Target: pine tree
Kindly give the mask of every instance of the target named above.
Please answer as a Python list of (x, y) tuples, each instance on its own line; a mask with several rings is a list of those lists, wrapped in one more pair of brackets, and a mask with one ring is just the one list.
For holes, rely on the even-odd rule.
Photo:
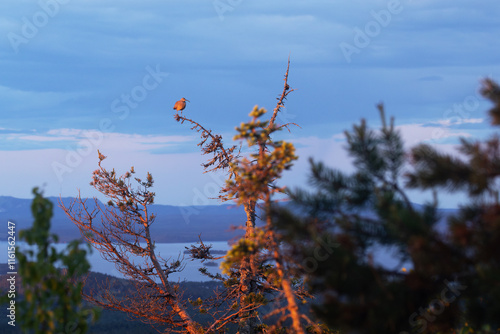
[(19, 232), (19, 241), (25, 241), (31, 248), (23, 250), (16, 246), (16, 252), (19, 263), (18, 270), (21, 282), (22, 299), (16, 298), (17, 318), (23, 331), (31, 333), (86, 333), (91, 323), (96, 320), (99, 314), (97, 309), (84, 306), (81, 294), (84, 279), (90, 268), (90, 264), (86, 258), (87, 251), (79, 247), (79, 241), (72, 241), (63, 252), (58, 252), (52, 244), (58, 241), (57, 235), (50, 233), (50, 221), (53, 211), (53, 204), (47, 198), (45, 199), (36, 187), (33, 191), (35, 196), (31, 207), (34, 218), (33, 227)]
[[(348, 151), (353, 160), (355, 170), (352, 174), (329, 168), (319, 162), (311, 161), (311, 185), (315, 191), (295, 190), (288, 193), (298, 207), (293, 213), (283, 208), (275, 209), (273, 213), (279, 229), (287, 241), (289, 256), (295, 258), (298, 275), (304, 275), (310, 293), (319, 297), (312, 307), (315, 313), (331, 327), (363, 333), (493, 333), (500, 327), (500, 210), (497, 179), (500, 173), (500, 155), (498, 134), (484, 142), (463, 140), (460, 147), (461, 157), (440, 153), (429, 145), (422, 144), (412, 149), (409, 155), (404, 151), (402, 140), (392, 121), (386, 124), (383, 105), (378, 105), (383, 125), (379, 131), (369, 129), (364, 120), (351, 131), (346, 133)], [(470, 203), (461, 207), (458, 214), (447, 218), (447, 233), (440, 230), (437, 223), (443, 218), (437, 209), (437, 191), (441, 189), (452, 191), (464, 191), (470, 196)], [(500, 89), (494, 82), (486, 79), (481, 92), (495, 104), (490, 113), (493, 125), (500, 125)], [(408, 189), (433, 189), (435, 196), (433, 202), (420, 206), (411, 203), (407, 194)], [(400, 264), (390, 267), (376, 262), (375, 255), (380, 248), (390, 251)], [(407, 163), (412, 165), (412, 171), (404, 172)]]

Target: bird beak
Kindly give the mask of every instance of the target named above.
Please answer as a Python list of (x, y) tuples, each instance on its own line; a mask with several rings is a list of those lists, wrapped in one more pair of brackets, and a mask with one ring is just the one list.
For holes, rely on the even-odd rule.
[(190, 101), (186, 99), (186, 101), (190, 102)]

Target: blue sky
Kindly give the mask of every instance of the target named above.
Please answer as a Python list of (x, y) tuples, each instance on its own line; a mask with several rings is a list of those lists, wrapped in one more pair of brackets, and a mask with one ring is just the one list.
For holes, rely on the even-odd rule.
[[(344, 150), (343, 132), (364, 117), (374, 128), (380, 124), (375, 104), (384, 102), (388, 115), (394, 115), (408, 147), (425, 141), (451, 152), (459, 137), (484, 138), (491, 132), (485, 113), (490, 105), (478, 93), (481, 78), (500, 78), (500, 45), (497, 41), (500, 30), (500, 3), (496, 1), (433, 0), (343, 1), (312, 0), (306, 1), (217, 0), (149, 1), (42, 0), (36, 1), (4, 0), (0, 6), (0, 195), (30, 198), (32, 186), (40, 186), (50, 196), (98, 195), (89, 185), (92, 172), (97, 166), (97, 148), (108, 157), (105, 166), (122, 173), (133, 165), (140, 176), (149, 171), (154, 175), (158, 203), (180, 205), (218, 204), (213, 198), (224, 176), (203, 174), (200, 164), (207, 159), (199, 153), (197, 133), (174, 121), (172, 107), (176, 100), (185, 97), (190, 100), (185, 113), (216, 132), (221, 133), (229, 145), (234, 134), (234, 127), (244, 121), (255, 104), (272, 111), (281, 90), (288, 56), (291, 60), (289, 83), (296, 90), (290, 95), (280, 122), (294, 122), (302, 126), (280, 136), (296, 145), (300, 159), (282, 182), (293, 187), (306, 184), (309, 156), (348, 171), (349, 160)], [(441, 205), (450, 207), (455, 200), (445, 198)]]

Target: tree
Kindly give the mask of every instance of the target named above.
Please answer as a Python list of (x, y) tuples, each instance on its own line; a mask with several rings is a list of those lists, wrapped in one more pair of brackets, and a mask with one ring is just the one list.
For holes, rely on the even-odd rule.
[[(256, 228), (257, 208), (260, 200), (264, 214), (269, 213), (272, 202), (272, 195), (279, 192), (284, 192), (284, 188), (277, 187), (275, 183), (280, 177), (283, 170), (289, 168), (295, 158), (293, 145), (280, 141), (274, 142), (270, 135), (295, 123), (277, 125), (276, 120), (289, 93), (293, 91), (288, 84), (289, 62), (288, 61), (283, 90), (269, 121), (258, 121), (267, 111), (256, 106), (250, 114), (252, 120), (237, 129), (236, 140), (246, 140), (249, 148), (257, 147), (256, 153), (251, 154), (251, 160), (235, 155), (236, 146), (227, 148), (223, 145), (222, 137), (205, 128), (201, 124), (178, 113), (174, 117), (179, 122), (192, 124), (192, 129), (201, 133), (202, 141), (198, 144), (202, 149), (203, 154), (210, 154), (214, 157), (203, 165), (206, 173), (221, 170), (228, 172), (227, 186), (221, 189), (219, 199), (223, 201), (233, 200), (244, 207), (247, 218), (245, 226), (245, 236), (237, 242), (229, 253), (224, 264), (225, 272), (230, 278), (214, 277), (224, 281), (230, 292), (228, 295), (239, 301), (237, 305), (244, 310), (249, 310), (242, 315), (239, 315), (239, 333), (255, 333), (259, 328), (256, 310), (268, 301), (265, 296), (266, 292), (275, 291), (283, 292), (287, 306), (270, 314), (281, 313), (280, 323), (290, 316), (292, 320), (292, 328), (297, 333), (304, 333), (302, 319), (312, 323), (305, 315), (300, 314), (296, 301), (297, 296), (304, 301), (307, 295), (298, 285), (292, 288), (293, 277), (285, 277), (286, 259), (281, 256), (279, 236), (274, 231), (270, 214), (265, 217), (265, 227)], [(208, 253), (206, 259), (212, 258)], [(276, 265), (269, 265), (270, 261)]]
[[(265, 282), (261, 285), (264, 289), (281, 291), (286, 300), (286, 306), (274, 312), (281, 313), (279, 324), (289, 317), (292, 321), (291, 327), (295, 333), (305, 333), (301, 322), (303, 318), (307, 318), (300, 313), (297, 303), (297, 296), (293, 288), (291, 276), (286, 275), (288, 264), (285, 258), (281, 255), (280, 246), (280, 238), (275, 231), (270, 213), (273, 194), (284, 192), (285, 188), (272, 185), (275, 181), (281, 177), (282, 172), (290, 167), (293, 160), (297, 159), (293, 145), (282, 141), (270, 141), (271, 135), (279, 129), (275, 125), (268, 126), (268, 122), (258, 121), (259, 117), (265, 114), (266, 110), (255, 107), (250, 116), (254, 117), (252, 121), (236, 129), (239, 133), (234, 139), (246, 139), (248, 147), (259, 146), (259, 151), (251, 155), (252, 161), (246, 158), (236, 159), (230, 165), (234, 173), (234, 179), (228, 181), (227, 193), (230, 198), (234, 198), (241, 205), (263, 201), (263, 207), (265, 215), (265, 225), (261, 227), (252, 226), (252, 230), (246, 232), (245, 236), (229, 253), (225, 260), (224, 267), (230, 276), (237, 273), (226, 269), (234, 268), (236, 264), (244, 262), (248, 259), (252, 265), (257, 265), (257, 269), (252, 268), (252, 280)], [(305, 300), (308, 295), (299, 291), (298, 296)], [(241, 274), (241, 267), (237, 274)], [(258, 293), (263, 296), (262, 292)]]
[(96, 320), (98, 315), (98, 309), (83, 307), (81, 294), (83, 278), (91, 267), (86, 258), (87, 251), (79, 247), (79, 241), (74, 241), (69, 244), (64, 252), (59, 252), (50, 244), (58, 241), (57, 235), (49, 233), (53, 203), (46, 200), (36, 187), (33, 191), (35, 196), (31, 207), (34, 218), (33, 226), (29, 229), (21, 231), (19, 241), (25, 240), (30, 247), (26, 250), (21, 250), (16, 246), (16, 253), (19, 260), (19, 272), (23, 294), (23, 299), (16, 301), (17, 315), (23, 331), (34, 333), (84, 333), (88, 330), (89, 324)]
[(113, 293), (113, 287), (108, 283), (84, 295), (86, 299), (104, 308), (123, 311), (152, 324), (168, 325), (177, 332), (201, 333), (201, 327), (189, 315), (177, 286), (168, 281), (169, 275), (182, 269), (179, 259), (171, 261), (160, 257), (156, 254), (154, 242), (149, 231), (156, 217), (148, 211), (149, 205), (154, 203), (155, 193), (149, 190), (155, 184), (152, 175), (148, 173), (145, 181), (135, 177), (137, 188), (132, 187), (131, 179), (135, 172), (133, 167), (119, 178), (114, 170), (108, 171), (101, 164), (107, 158), (99, 152), (99, 169), (94, 171), (91, 185), (110, 199), (105, 207), (95, 198), (93, 206), (87, 205), (87, 199), (77, 198), (66, 208), (61, 202), (61, 206), (70, 219), (76, 224), (85, 240), (101, 253), (104, 259), (114, 264), (118, 271), (130, 278), (135, 287), (135, 294), (118, 299)]
[[(392, 120), (387, 126), (383, 105), (378, 105), (382, 121), (380, 132), (369, 129), (364, 120), (351, 131), (346, 133), (348, 151), (353, 160), (355, 172), (348, 174), (311, 160), (311, 185), (315, 191), (295, 190), (288, 193), (300, 210), (294, 213), (278, 207), (273, 212), (277, 226), (288, 242), (290, 254), (306, 281), (310, 293), (322, 296), (313, 306), (315, 313), (329, 325), (348, 331), (367, 333), (459, 333), (493, 333), (500, 325), (500, 214), (497, 179), (500, 174), (500, 142), (497, 134), (485, 142), (462, 140), (459, 157), (441, 153), (425, 143), (415, 147), (408, 156)], [(445, 233), (437, 227), (441, 217), (437, 208), (437, 189), (453, 191), (465, 190), (471, 199), (470, 203), (461, 207), (458, 213), (447, 218), (447, 229)], [(493, 125), (500, 125), (500, 89), (493, 81), (485, 80), (482, 93), (496, 104), (490, 113)], [(419, 206), (411, 203), (407, 194), (408, 189), (433, 189), (434, 202)], [(379, 249), (389, 250), (400, 263), (393, 267), (374, 262), (374, 253)], [(404, 173), (407, 162), (413, 167)]]
[[(192, 124), (192, 128), (201, 133), (200, 145), (203, 154), (214, 155), (204, 166), (206, 172), (222, 170), (228, 172), (228, 184), (221, 190), (220, 201), (236, 200), (238, 204), (243, 205), (246, 213), (245, 235), (225, 257), (224, 272), (227, 276), (210, 274), (205, 270), (201, 270), (205, 275), (224, 283), (224, 289), (216, 291), (213, 299), (190, 301), (200, 312), (212, 315), (213, 321), (205, 326), (194, 321), (178, 287), (169, 281), (169, 274), (183, 269), (180, 258), (173, 261), (159, 257), (156, 253), (150, 229), (156, 217), (147, 210), (154, 201), (153, 178), (149, 173), (145, 181), (135, 177), (137, 188), (132, 183), (133, 169), (119, 177), (114, 170), (109, 171), (101, 164), (106, 157), (99, 153), (99, 169), (94, 172), (92, 186), (110, 199), (107, 205), (101, 205), (95, 198), (92, 204), (79, 197), (68, 207), (63, 207), (64, 211), (79, 228), (83, 237), (97, 249), (105, 259), (113, 263), (121, 273), (130, 278), (136, 288), (137, 294), (122, 298), (115, 297), (110, 286), (104, 286), (87, 294), (85, 298), (104, 308), (112, 308), (129, 313), (148, 323), (167, 325), (171, 331), (194, 333), (212, 333), (224, 331), (229, 324), (238, 323), (239, 333), (255, 333), (264, 330), (258, 320), (258, 309), (271, 302), (285, 301), (287, 306), (278, 308), (273, 314), (280, 315), (280, 319), (274, 329), (278, 330), (287, 318), (291, 319), (294, 332), (304, 333), (304, 322), (313, 323), (298, 310), (297, 299), (304, 300), (309, 296), (300, 287), (300, 280), (285, 274), (289, 266), (279, 250), (279, 237), (272, 227), (271, 216), (267, 216), (263, 227), (257, 227), (257, 208), (260, 202), (265, 212), (269, 212), (273, 193), (284, 191), (275, 185), (283, 170), (289, 168), (295, 158), (293, 145), (279, 141), (272, 141), (271, 134), (291, 124), (277, 125), (276, 118), (291, 90), (287, 82), (289, 66), (288, 62), (283, 91), (268, 122), (258, 120), (266, 111), (257, 107), (249, 115), (253, 118), (239, 127), (236, 139), (246, 140), (249, 148), (258, 148), (249, 158), (241, 157), (241, 151), (236, 154), (236, 146), (225, 147), (221, 136), (177, 112), (174, 118), (179, 122)], [(203, 260), (214, 259), (209, 248), (200, 239), (200, 245), (190, 248), (191, 258)]]

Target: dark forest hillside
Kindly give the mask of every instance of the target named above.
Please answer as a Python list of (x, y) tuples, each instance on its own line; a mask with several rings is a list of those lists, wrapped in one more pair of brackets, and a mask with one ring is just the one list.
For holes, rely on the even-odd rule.
[[(90, 333), (99, 334), (127, 334), (144, 333), (148, 334), (159, 333), (150, 326), (132, 318), (125, 313), (112, 310), (103, 310), (99, 321), (90, 328)], [(103, 274), (91, 272), (87, 280), (85, 289), (94, 289), (101, 283), (106, 280), (110, 280), (116, 289), (117, 295), (127, 294), (132, 287), (131, 283), (126, 280)], [(185, 291), (184, 298), (197, 299), (198, 297), (205, 298), (209, 297), (219, 284), (216, 282), (179, 282), (180, 288)], [(22, 332), (14, 328), (4, 321), (0, 323), (0, 333), (5, 334), (15, 334)], [(0, 275), (0, 293), (2, 294), (6, 292), (8, 288), (6, 279), (8, 275)], [(6, 265), (0, 265), (1, 272), (6, 272)], [(5, 318), (5, 307), (1, 305), (2, 311), (2, 318)], [(18, 287), (21, 279), (17, 277)]]

